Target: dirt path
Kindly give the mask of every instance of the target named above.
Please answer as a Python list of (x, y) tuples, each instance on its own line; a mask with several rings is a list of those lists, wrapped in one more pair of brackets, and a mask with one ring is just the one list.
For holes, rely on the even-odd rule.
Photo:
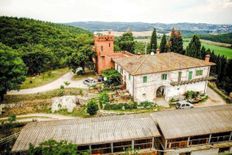
[(48, 84), (38, 87), (27, 89), (22, 89), (18, 91), (15, 90), (13, 91), (8, 92), (8, 94), (12, 94), (10, 95), (16, 94), (14, 95), (19, 94), (17, 95), (24, 94), (32, 94), (37, 93), (44, 92), (60, 88), (61, 85), (64, 85), (64, 81), (65, 83), (66, 81), (70, 83), (68, 87), (67, 85), (66, 88), (81, 88), (85, 89), (89, 88), (87, 86), (83, 84), (83, 78), (82, 80), (78, 80), (76, 81), (72, 80), (73, 74), (72, 72), (69, 72), (67, 73), (58, 79)]
[[(43, 121), (56, 120), (60, 120), (75, 119), (79, 119), (79, 117), (67, 116), (57, 114), (53, 114), (39, 113), (35, 113), (31, 114), (19, 115), (15, 116), (17, 117), (16, 121), (19, 122), (25, 122), (36, 121), (34, 120), (39, 121)], [(5, 120), (9, 119), (7, 118), (9, 117), (2, 117), (4, 118), (0, 118), (0, 121)]]

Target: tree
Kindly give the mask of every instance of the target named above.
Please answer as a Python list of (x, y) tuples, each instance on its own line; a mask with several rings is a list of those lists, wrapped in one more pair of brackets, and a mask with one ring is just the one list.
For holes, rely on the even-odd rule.
[(27, 71), (26, 66), (23, 62), (18, 53), (11, 48), (1, 43), (0, 44), (0, 86), (0, 102), (3, 101), (4, 97), (4, 93), (5, 94), (8, 92), (6, 91), (12, 90), (19, 89), (20, 85), (21, 84), (22, 84), (25, 79), (25, 76)]
[(134, 53), (135, 45), (134, 37), (133, 36), (132, 32), (128, 32), (124, 33), (120, 38), (119, 36), (118, 43), (118, 44), (121, 50), (123, 50), (127, 51), (131, 53)]
[(104, 83), (109, 86), (111, 85), (116, 86), (120, 84), (121, 80), (121, 75), (117, 70), (113, 69), (106, 69), (108, 70), (104, 70), (102, 73), (102, 75), (106, 80), (105, 79)]
[(171, 32), (170, 41), (169, 40), (170, 44), (170, 49), (172, 52), (181, 53), (179, 54), (184, 54), (183, 47), (183, 40), (180, 32), (175, 30), (174, 27)]
[(72, 53), (71, 56), (69, 56), (67, 63), (67, 65), (71, 68), (74, 73), (77, 73), (77, 69), (80, 68), (81, 68), (84, 74), (85, 71), (86, 66), (88, 68), (93, 68), (94, 64), (92, 60), (93, 57), (95, 56), (93, 51), (91, 47), (92, 46), (86, 45), (85, 46), (81, 46), (78, 50)]
[(168, 51), (167, 43), (166, 36), (167, 35), (163, 34), (160, 44), (160, 52), (163, 53)]
[(58, 142), (54, 140), (50, 140), (43, 142), (37, 146), (36, 147), (30, 144), (28, 154), (31, 155), (76, 155), (77, 153), (77, 145), (75, 144), (69, 143), (66, 141), (62, 141)]
[(201, 43), (199, 38), (195, 35), (194, 35), (186, 49), (186, 55), (191, 56), (197, 58), (201, 58)]
[(15, 120), (16, 122), (16, 115), (12, 114), (14, 115), (10, 115), (8, 118), (9, 123), (12, 124)]
[(150, 47), (149, 52), (155, 52), (157, 48), (157, 37), (156, 28), (154, 28), (152, 34), (150, 42)]
[(87, 113), (90, 115), (95, 115), (99, 109), (95, 99), (90, 99), (92, 100), (88, 101), (87, 106)]
[(34, 75), (39, 74), (43, 72), (53, 68), (53, 65), (55, 60), (54, 55), (51, 51), (51, 50), (47, 48), (42, 45), (28, 45), (30, 46), (20, 48), (22, 54), (22, 58), (24, 62), (28, 68), (28, 74), (30, 75)]

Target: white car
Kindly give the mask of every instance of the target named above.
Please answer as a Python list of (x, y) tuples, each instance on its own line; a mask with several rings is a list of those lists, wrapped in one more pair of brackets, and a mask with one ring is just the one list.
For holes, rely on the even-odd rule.
[(176, 109), (190, 109), (194, 107), (192, 104), (184, 100), (182, 101), (178, 101), (176, 105)]
[(95, 86), (97, 84), (97, 80), (96, 80), (92, 78), (87, 78), (89, 79), (85, 79), (83, 82), (85, 85), (90, 86)]

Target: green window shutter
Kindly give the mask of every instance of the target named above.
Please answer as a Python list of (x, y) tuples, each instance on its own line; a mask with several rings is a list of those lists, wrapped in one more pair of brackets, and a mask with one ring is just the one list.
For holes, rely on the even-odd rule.
[(167, 74), (162, 74), (161, 77), (162, 80), (167, 80)]
[(129, 73), (129, 81), (131, 79), (131, 75)]
[(192, 80), (192, 73), (194, 72), (190, 71), (189, 70), (188, 80)]
[(147, 76), (143, 76), (143, 83), (146, 83), (147, 81)]
[(203, 70), (196, 70), (196, 76), (200, 76), (203, 75)]

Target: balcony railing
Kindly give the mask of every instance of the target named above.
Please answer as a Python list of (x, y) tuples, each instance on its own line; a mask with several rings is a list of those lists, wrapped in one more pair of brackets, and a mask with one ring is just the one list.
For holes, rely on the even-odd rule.
[(170, 84), (173, 86), (182, 85), (194, 83), (198, 82), (205, 81), (215, 80), (215, 77), (210, 76), (210, 77), (196, 78), (191, 80), (179, 81), (172, 81)]

